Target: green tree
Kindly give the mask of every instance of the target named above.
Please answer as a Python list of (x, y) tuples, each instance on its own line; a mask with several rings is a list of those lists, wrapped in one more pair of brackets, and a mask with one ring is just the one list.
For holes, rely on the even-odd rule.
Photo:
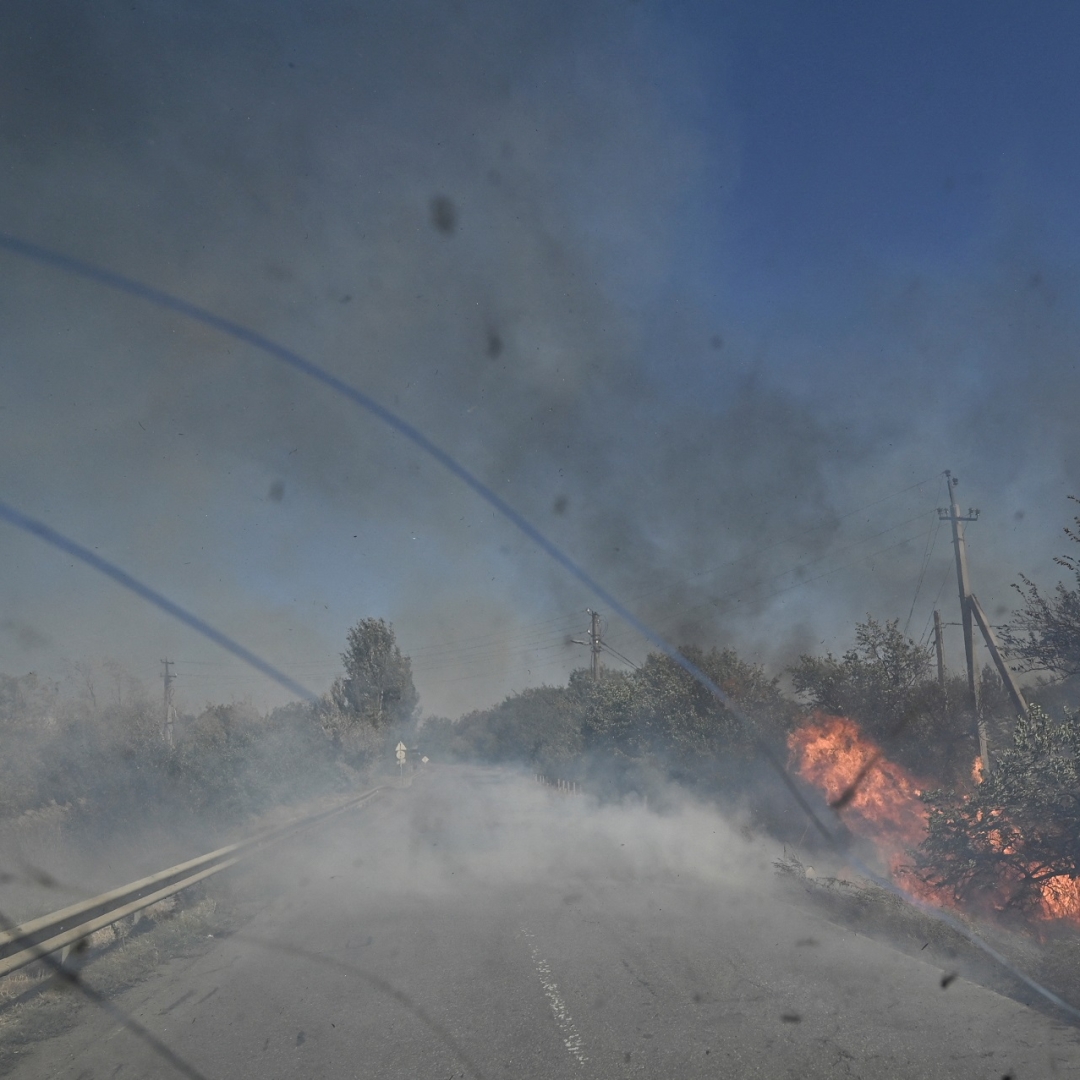
[(869, 615), (867, 621), (856, 625), (856, 645), (839, 659), (828, 653), (825, 657), (803, 656), (791, 670), (792, 684), (812, 708), (831, 714), (856, 718), (871, 735), (879, 738), (911, 721), (912, 714), (924, 708), (931, 667), (931, 651), (903, 635), (896, 619), (881, 625)]
[(410, 659), (400, 652), (392, 626), (382, 619), (369, 618), (360, 621), (347, 632), (346, 649), (341, 655), (345, 671), (344, 676), (337, 678), (315, 708), (320, 725), (340, 753), (356, 765), (386, 750), (385, 744), (392, 739), (408, 735), (417, 713), (418, 695), (413, 682)]
[[(1023, 606), (1003, 634), (1003, 642), (1023, 670), (1048, 672), (1063, 678), (1080, 675), (1080, 561), (1075, 556), (1065, 555), (1054, 560), (1073, 574), (1078, 587), (1069, 589), (1060, 581), (1051, 596), (1043, 596), (1031, 580), (1021, 574), (1021, 584), (1013, 585), (1023, 599)], [(1064, 530), (1069, 539), (1080, 544), (1080, 516), (1073, 521), (1077, 527)]]
[(916, 855), (916, 867), (926, 882), (949, 890), (958, 901), (982, 901), (998, 909), (1028, 910), (1042, 901), (1046, 884), (1059, 875), (1080, 877), (1080, 714), (1066, 712), (1061, 722), (1054, 722), (1042, 708), (1035, 704), (1015, 725), (1012, 746), (999, 752), (992, 775), (968, 793), (933, 791), (923, 795), (929, 811), (929, 833)]
[(770, 741), (786, 730), (795, 712), (779, 688), (777, 678), (768, 676), (761, 667), (744, 662), (732, 649), (703, 649), (694, 645), (680, 648), (681, 654), (717, 684), (735, 703), (739, 711), (732, 711), (675, 660), (663, 654), (651, 654), (633, 677), (642, 743), (657, 752), (664, 751), (684, 760), (726, 754), (750, 755), (760, 740)]
[(624, 758), (635, 758), (643, 753), (646, 728), (641, 722), (638, 706), (638, 686), (633, 676), (622, 672), (604, 670), (599, 680), (592, 679), (589, 672), (580, 669), (571, 674), (569, 687), (575, 699), (574, 708), (579, 719), (584, 749), (589, 750), (605, 750)]
[(320, 727), (342, 758), (354, 765), (364, 764), (377, 754), (387, 740), (387, 731), (378, 727), (358, 714), (347, 692), (346, 679), (338, 677), (334, 681), (329, 691), (320, 697), (314, 708)]
[(460, 719), (456, 727), (459, 745), (481, 760), (498, 762), (517, 761), (548, 768), (564, 769), (580, 754), (582, 747), (580, 723), (572, 696), (565, 687), (540, 686), (511, 695), (491, 709), (470, 713)]
[(361, 621), (347, 632), (347, 648), (341, 655), (345, 670), (342, 686), (345, 706), (356, 720), (377, 729), (388, 725), (399, 726), (414, 719), (419, 698), (413, 682), (410, 659), (402, 654), (396, 642), (393, 627), (382, 619), (369, 618)]
[(261, 717), (249, 705), (210, 705), (197, 717), (179, 741), (171, 758), (172, 773), (181, 790), (184, 801), (193, 811), (235, 817), (251, 810), (256, 804), (255, 773), (248, 768), (260, 735)]
[(50, 738), (57, 726), (58, 692), (31, 673), (20, 677), (0, 675), (0, 736), (5, 751), (0, 756), (0, 817), (16, 816), (50, 797), (64, 799), (66, 790), (49, 794), (44, 783), (51, 749)]
[[(823, 657), (803, 656), (790, 672), (794, 688), (809, 708), (852, 718), (897, 761), (920, 775), (935, 777), (939, 783), (953, 785), (969, 775), (977, 748), (975, 719), (967, 707), (967, 686), (964, 677), (951, 677), (940, 687), (933, 669), (930, 650), (904, 635), (895, 619), (882, 625), (869, 616), (866, 622), (856, 625), (856, 645), (838, 659), (830, 653)], [(1006, 700), (996, 672), (984, 669), (982, 683), (983, 700), (988, 709), (1000, 707)]]

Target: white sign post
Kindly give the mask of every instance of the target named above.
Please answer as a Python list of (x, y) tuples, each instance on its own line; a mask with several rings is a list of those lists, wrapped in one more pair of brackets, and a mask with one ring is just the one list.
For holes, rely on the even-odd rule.
[(396, 756), (399, 767), (399, 777), (403, 778), (403, 768), (406, 757), (406, 751), (407, 749), (404, 743), (399, 741), (396, 748)]

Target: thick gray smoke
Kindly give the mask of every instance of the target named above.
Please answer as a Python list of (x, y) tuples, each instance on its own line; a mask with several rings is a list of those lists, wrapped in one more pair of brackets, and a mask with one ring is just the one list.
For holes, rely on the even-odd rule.
[[(641, 4), (494, 4), (34, 4), (8, 4), (0, 53), (0, 227), (165, 288), (287, 343), (379, 398), (451, 451), (672, 637), (737, 643), (754, 658), (782, 662), (804, 649), (839, 645), (856, 617), (907, 615), (941, 494), (936, 480), (852, 517), (849, 512), (953, 467), (988, 513), (972, 545), (985, 604), (1001, 604), (1017, 571), (1045, 571), (1080, 475), (1069, 402), (1076, 400), (1074, 278), (1044, 262), (1041, 242), (1011, 203), (984, 270), (948, 287), (889, 266), (868, 266), (849, 320), (820, 320), (798, 309), (755, 314), (724, 284), (739, 274), (722, 247), (739, 172), (739, 114), (713, 103), (708, 131), (693, 119), (726, 46), (707, 57)], [(393, 618), (430, 711), (454, 711), (564, 672), (585, 658), (562, 640), (590, 600), (431, 462), (366, 416), (255, 354), (178, 318), (3, 256), (1, 308), (5, 397), (0, 478), (4, 497), (86, 541), (321, 690), (333, 673), (345, 626), (368, 614)], [(195, 640), (26, 540), (4, 532), (5, 588), (0, 669), (62, 672), (64, 660), (120, 656), (148, 679), (166, 653), (192, 660), (180, 689), (192, 700), (276, 694)], [(943, 534), (930, 562), (911, 631), (918, 632), (949, 563)], [(632, 653), (640, 644), (611, 627), (612, 640)], [(472, 653), (438, 652), (460, 641), (478, 643)]]

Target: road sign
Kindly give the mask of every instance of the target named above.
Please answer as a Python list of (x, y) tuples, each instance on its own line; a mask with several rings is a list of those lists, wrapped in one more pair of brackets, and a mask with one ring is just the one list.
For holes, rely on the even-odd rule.
[(398, 742), (396, 749), (396, 757), (399, 762), (403, 762), (406, 757), (406, 752), (407, 748), (403, 742)]

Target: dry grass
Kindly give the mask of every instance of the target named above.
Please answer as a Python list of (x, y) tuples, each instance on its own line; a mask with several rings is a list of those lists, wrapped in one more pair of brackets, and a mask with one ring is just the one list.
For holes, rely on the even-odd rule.
[[(236, 905), (222, 896), (208, 895), (196, 887), (187, 898), (172, 897), (139, 913), (139, 919), (131, 918), (92, 934), (74, 961), (81, 980), (98, 992), (110, 997), (150, 977), (166, 959), (199, 955), (213, 946), (215, 939), (234, 932), (244, 920)], [(43, 964), (36, 964), (0, 979), (0, 1075), (8, 1072), (35, 1043), (66, 1031), (78, 1022), (83, 1007), (92, 1007), (85, 996)]]
[[(831, 922), (882, 941), (910, 955), (939, 966), (944, 974), (958, 975), (1062, 1020), (1067, 1017), (951, 926), (870, 881), (816, 876), (791, 853), (774, 863), (789, 893)], [(951, 913), (952, 918), (1004, 955), (1012, 965), (1080, 1009), (1080, 934), (1073, 925), (1006, 926)]]

